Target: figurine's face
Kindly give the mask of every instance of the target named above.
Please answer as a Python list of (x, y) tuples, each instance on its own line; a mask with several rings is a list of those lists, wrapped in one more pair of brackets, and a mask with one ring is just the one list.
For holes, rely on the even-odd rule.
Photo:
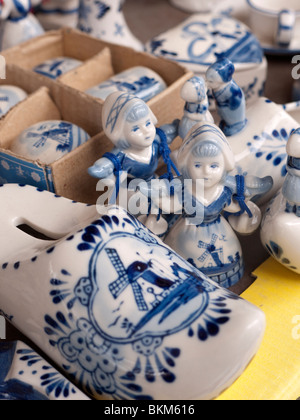
[(204, 182), (204, 189), (209, 189), (219, 184), (223, 178), (225, 167), (224, 156), (221, 154), (215, 157), (196, 157), (192, 155), (189, 159), (188, 163), (189, 173), (191, 177), (194, 181), (202, 179)]
[(142, 118), (137, 122), (126, 122), (124, 129), (124, 135), (126, 140), (132, 148), (137, 149), (143, 150), (143, 149), (147, 148), (153, 144), (156, 134), (156, 128), (151, 119), (149, 114), (146, 118)]
[(220, 88), (220, 86), (224, 85), (225, 84), (223, 80), (219, 74), (214, 70), (213, 69), (209, 69), (206, 76), (207, 78), (207, 83), (210, 88), (214, 90)]

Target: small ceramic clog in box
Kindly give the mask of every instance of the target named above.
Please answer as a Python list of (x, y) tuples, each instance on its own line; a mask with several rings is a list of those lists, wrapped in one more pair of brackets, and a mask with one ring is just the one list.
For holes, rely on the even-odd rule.
[(176, 27), (156, 37), (146, 44), (146, 50), (154, 55), (177, 61), (199, 76), (205, 76), (207, 69), (220, 58), (227, 58), (234, 63), (236, 70), (235, 78), (238, 85), (242, 87), (245, 93), (247, 102), (254, 102), (257, 98), (263, 94), (267, 73), (267, 62), (262, 49), (258, 41), (246, 25), (228, 16), (209, 14), (195, 14)]
[(146, 102), (153, 98), (167, 88), (167, 85), (160, 75), (149, 68), (142, 66), (138, 66), (124, 71), (118, 74), (106, 81), (98, 85), (87, 90), (86, 93), (94, 97), (104, 100), (111, 94), (117, 91), (123, 92), (127, 92), (138, 97)]
[(35, 72), (42, 75), (55, 80), (62, 75), (82, 65), (82, 61), (73, 58), (67, 57), (58, 57), (56, 58), (47, 60), (46, 62), (40, 64), (34, 68)]

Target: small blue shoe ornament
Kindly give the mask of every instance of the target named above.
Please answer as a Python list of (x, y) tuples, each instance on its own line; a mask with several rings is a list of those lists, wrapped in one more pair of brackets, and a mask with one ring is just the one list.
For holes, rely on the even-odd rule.
[(55, 120), (53, 121), (46, 121), (38, 123), (23, 131), (13, 143), (10, 149), (12, 152), (24, 158), (35, 161), (39, 161), (43, 164), (49, 165), (62, 157), (90, 139), (89, 134), (76, 125), (69, 122)]
[(256, 176), (260, 178), (271, 176), (274, 182), (273, 187), (268, 194), (263, 195), (257, 203), (266, 204), (282, 186), (286, 175), (286, 145), (291, 133), (300, 125), (283, 107), (263, 97), (258, 99), (252, 105), (246, 105), (245, 95), (242, 90), (234, 80), (234, 65), (227, 59), (222, 59), (211, 65), (206, 74), (206, 83), (211, 87), (215, 100), (220, 122), (220, 127), (226, 135), (235, 156), (237, 174)]
[(0, 38), (0, 49), (5, 50), (36, 37), (44, 34), (44, 30), (37, 19), (31, 12), (31, 0), (7, 0), (5, 1), (1, 1), (0, 8), (1, 33)]
[(271, 255), (280, 263), (289, 269), (300, 274), (300, 255), (298, 243), (299, 243), (300, 223), (300, 129), (298, 128), (291, 135), (287, 145), (287, 174), (282, 188), (275, 198), (271, 202), (263, 219), (261, 230), (261, 237), (263, 244)]
[[(185, 140), (178, 152), (177, 158), (182, 176), (181, 188), (174, 187), (172, 193), (162, 183), (161, 188), (165, 198), (160, 203), (162, 211), (166, 212), (165, 206), (172, 200), (175, 215), (181, 214), (178, 220), (170, 230), (164, 242), (194, 266), (221, 286), (228, 288), (238, 283), (244, 274), (244, 262), (240, 243), (234, 231), (246, 235), (251, 234), (259, 227), (261, 219), (261, 211), (251, 200), (255, 197), (265, 194), (272, 188), (273, 183), (271, 177), (261, 178), (240, 175), (234, 176), (230, 175), (235, 167), (235, 158), (229, 143), (224, 134), (216, 125), (206, 122), (195, 125)], [(159, 191), (158, 197), (162, 196)]]
[(131, 94), (147, 102), (151, 99), (156, 96), (167, 88), (167, 84), (158, 73), (149, 68), (142, 66), (137, 66), (124, 71), (114, 76), (108, 80), (98, 85), (87, 90), (86, 93), (92, 96), (105, 101), (109, 95), (115, 92), (122, 92)]
[[(105, 181), (107, 187), (110, 181), (112, 186), (109, 199), (110, 203), (116, 203), (118, 199), (119, 204), (130, 211), (134, 216), (149, 215), (149, 202), (144, 200), (138, 211), (134, 204), (132, 209), (130, 205), (133, 201), (133, 195), (136, 196), (137, 188), (140, 182), (147, 182), (157, 177), (156, 172), (162, 157), (168, 168), (168, 176), (173, 177), (173, 170), (174, 166), (170, 156), (171, 153), (169, 147), (178, 134), (178, 120), (170, 124), (156, 129), (157, 119), (147, 104), (142, 100), (128, 93), (115, 92), (106, 99), (103, 107), (102, 122), (105, 133), (115, 147), (98, 160), (88, 171), (90, 175)], [(155, 233), (160, 236), (164, 235), (169, 227), (164, 218), (158, 218), (156, 214), (153, 226), (153, 216), (148, 220), (149, 226), (155, 227)], [(128, 198), (120, 203), (124, 191), (128, 194)]]
[(182, 400), (213, 399), (230, 386), (243, 372), (259, 349), (265, 330), (265, 315), (256, 307), (217, 285), (169, 248), (126, 211), (115, 206), (108, 207), (103, 217), (98, 214), (96, 207), (70, 201), (32, 187), (11, 184), (0, 187), (0, 239), (0, 308), (14, 325), (30, 339), (83, 391), (95, 399), (152, 400)]
[(0, 401), (42, 401), (53, 400), (57, 401), (86, 400), (91, 399), (79, 390), (66, 378), (47, 362), (34, 350), (22, 342), (0, 342)]

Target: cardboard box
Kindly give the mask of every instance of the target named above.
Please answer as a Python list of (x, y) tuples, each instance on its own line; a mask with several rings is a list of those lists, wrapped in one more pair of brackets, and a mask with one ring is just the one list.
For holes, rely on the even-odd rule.
[[(74, 200), (94, 204), (97, 198), (96, 185), (96, 180), (90, 177), (87, 172), (87, 168), (93, 164), (96, 156), (100, 155), (111, 148), (111, 144), (103, 134), (98, 135), (90, 130), (87, 130), (92, 137), (89, 141), (57, 161), (50, 165), (45, 165), (38, 161), (32, 161), (21, 156), (15, 154), (10, 151), (10, 147), (12, 143), (21, 133), (25, 129), (39, 122), (53, 119), (56, 120), (66, 120), (64, 109), (61, 109), (51, 96), (48, 88), (42, 87), (28, 97), (28, 99), (19, 104), (10, 111), (0, 122), (0, 179), (2, 183), (16, 183), (33, 185), (39, 188), (47, 190)], [(75, 114), (70, 122), (79, 125)]]
[[(143, 65), (157, 72), (165, 81), (168, 87), (165, 91), (153, 98), (148, 104), (158, 119), (160, 125), (168, 123), (176, 118), (182, 118), (184, 103), (179, 95), (183, 84), (194, 75), (179, 64), (144, 53), (139, 53), (132, 49), (104, 42), (74, 29), (64, 29), (56, 31), (51, 31), (43, 35), (3, 52), (7, 64), (14, 64), (24, 70), (24, 75), (34, 73), (37, 83), (41, 86), (47, 86), (60, 106), (71, 116), (76, 110), (76, 106), (85, 106), (85, 111), (80, 117), (82, 122), (80, 126), (91, 125), (94, 130), (102, 131), (101, 117), (103, 102), (84, 93), (85, 90), (131, 67)], [(35, 73), (32, 69), (37, 65), (47, 60), (60, 56), (66, 56), (78, 59), (84, 62), (82, 66), (61, 76), (55, 81)], [(67, 89), (60, 89), (63, 84)]]

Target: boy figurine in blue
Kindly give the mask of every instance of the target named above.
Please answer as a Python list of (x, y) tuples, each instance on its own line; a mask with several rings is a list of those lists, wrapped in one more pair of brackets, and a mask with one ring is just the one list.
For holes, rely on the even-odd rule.
[(288, 160), (287, 165), (287, 171), (288, 173), (285, 180), (282, 191), (285, 198), (287, 202), (286, 205), (286, 213), (294, 213), (298, 217), (300, 217), (300, 128), (299, 128), (293, 132), (288, 142), (287, 147)]
[(206, 79), (209, 86), (212, 89), (214, 98), (215, 99), (218, 113), (221, 118), (221, 122), (220, 127), (226, 136), (229, 137), (237, 134), (243, 130), (247, 124), (246, 113), (246, 102), (244, 92), (233, 79), (233, 75), (235, 71), (235, 67), (231, 61), (227, 59), (221, 59), (214, 64), (207, 70)]
[(191, 129), (198, 123), (206, 121), (213, 123), (214, 119), (212, 115), (209, 110), (209, 101), (207, 93), (207, 88), (205, 80), (201, 77), (195, 76), (187, 81), (184, 85), (182, 89), (181, 94), (182, 99), (186, 102), (184, 110), (184, 115), (180, 122), (179, 129), (179, 136), (184, 140), (188, 134)]

